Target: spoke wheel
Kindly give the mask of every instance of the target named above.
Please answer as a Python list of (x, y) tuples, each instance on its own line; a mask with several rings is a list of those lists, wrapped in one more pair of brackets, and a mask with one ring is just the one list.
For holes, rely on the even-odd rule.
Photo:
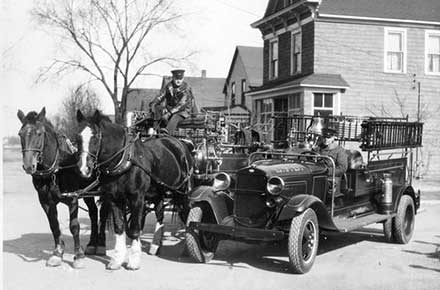
[(292, 219), (289, 235), (288, 244), (288, 249), (289, 259), (293, 272), (300, 274), (308, 272), (313, 265), (317, 252), (319, 240), (319, 232), (317, 216), (312, 209), (307, 209), (306, 211)]
[[(203, 232), (196, 230), (188, 230), (187, 228), (186, 234), (185, 245), (188, 252), (190, 256), (195, 262), (202, 263), (206, 263), (210, 261), (213, 257), (218, 245), (219, 241), (216, 235), (212, 233)], [(210, 210), (197, 205), (196, 207), (191, 208), (187, 221), (187, 227), (190, 222), (216, 223), (215, 219)]]

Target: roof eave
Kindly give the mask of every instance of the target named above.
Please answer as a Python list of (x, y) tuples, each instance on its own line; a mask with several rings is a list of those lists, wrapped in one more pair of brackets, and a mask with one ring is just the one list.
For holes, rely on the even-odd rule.
[(387, 18), (371, 17), (361, 16), (345, 15), (333, 14), (319, 13), (318, 15), (318, 19), (322, 20), (327, 19), (333, 19), (338, 20), (336, 19), (345, 20), (368, 21), (378, 22), (399, 23), (411, 24), (426, 25), (440, 25), (440, 22), (431, 21), (413, 20), (409, 19)]

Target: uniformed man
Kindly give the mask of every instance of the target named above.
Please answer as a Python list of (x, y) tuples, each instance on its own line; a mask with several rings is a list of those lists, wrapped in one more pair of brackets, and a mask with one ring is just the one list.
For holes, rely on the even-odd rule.
[[(337, 135), (335, 130), (330, 128), (324, 128), (322, 131), (322, 136), (323, 138), (317, 151), (320, 155), (329, 156), (334, 160), (335, 164), (335, 188), (334, 188), (336, 196), (340, 194), (340, 188), (341, 178), (347, 170), (348, 166), (348, 157), (346, 152), (344, 148), (337, 143), (336, 138)], [(333, 167), (328, 165), (328, 173), (329, 177), (333, 177)]]
[(182, 69), (171, 70), (172, 76), (172, 80), (167, 84), (156, 98), (150, 103), (150, 108), (157, 112), (157, 107), (159, 106), (163, 109), (162, 112), (161, 127), (166, 127), (166, 128), (170, 134), (177, 129), (177, 126), (180, 121), (190, 116), (191, 113), (195, 111), (194, 102), (194, 98), (191, 87), (184, 80), (184, 70)]

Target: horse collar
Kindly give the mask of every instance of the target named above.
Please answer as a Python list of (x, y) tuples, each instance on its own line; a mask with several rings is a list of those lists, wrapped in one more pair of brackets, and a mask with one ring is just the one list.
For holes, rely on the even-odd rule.
[(139, 133), (134, 136), (126, 132), (125, 137), (125, 143), (123, 147), (114, 154), (108, 159), (97, 166), (101, 166), (115, 159), (118, 155), (122, 153), (121, 157), (117, 164), (112, 168), (107, 168), (104, 170), (104, 174), (113, 176), (123, 174), (131, 168), (132, 163), (131, 158), (133, 154), (134, 148), (134, 144), (139, 138)]

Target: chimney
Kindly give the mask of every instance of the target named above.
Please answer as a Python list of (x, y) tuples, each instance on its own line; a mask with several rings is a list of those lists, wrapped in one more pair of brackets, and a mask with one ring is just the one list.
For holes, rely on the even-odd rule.
[(201, 76), (202, 78), (206, 78), (207, 76), (207, 70), (203, 69), (201, 72)]

